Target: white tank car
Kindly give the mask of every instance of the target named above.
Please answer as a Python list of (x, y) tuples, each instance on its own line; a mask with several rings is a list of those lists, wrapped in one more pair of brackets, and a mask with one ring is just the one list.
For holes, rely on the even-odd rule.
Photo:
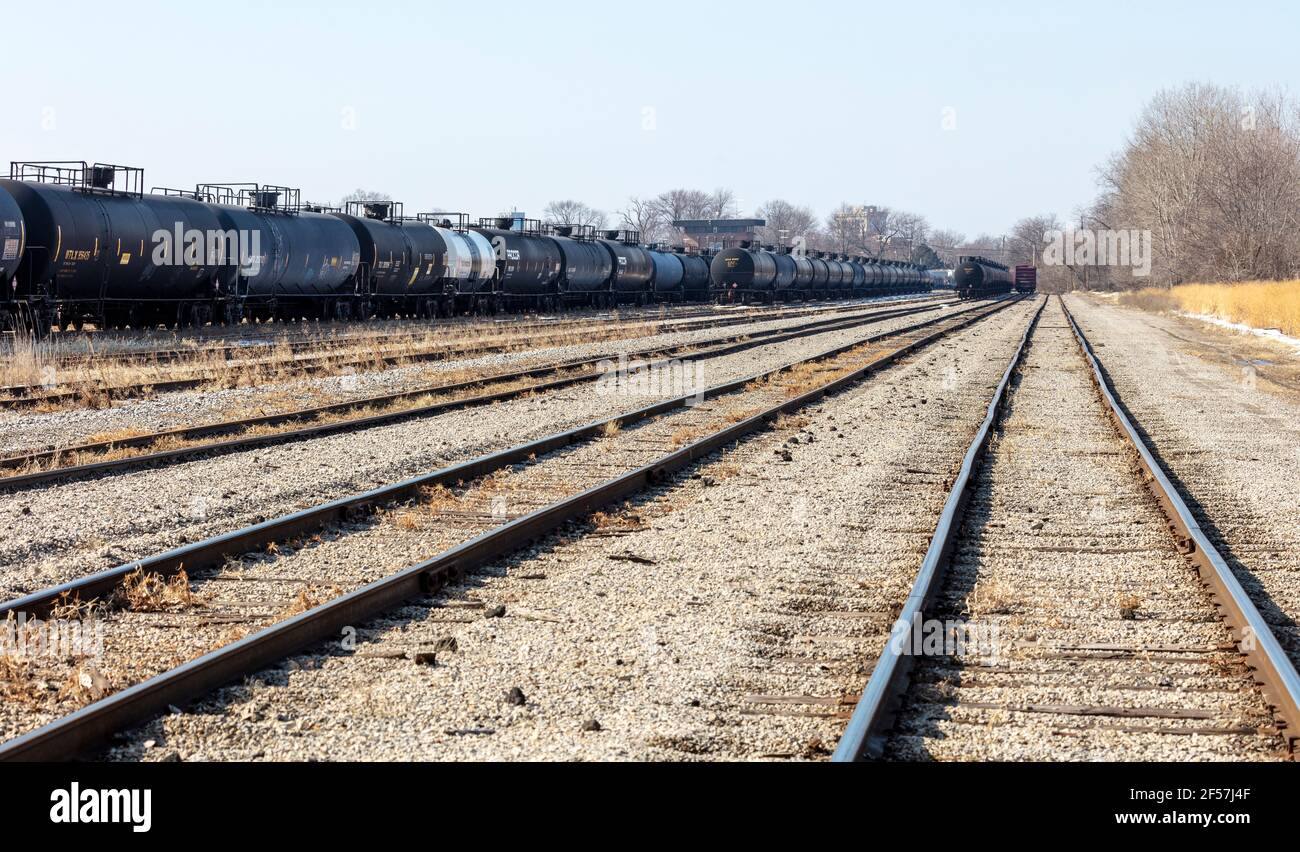
[(455, 280), (457, 292), (464, 294), (490, 291), (496, 275), (496, 257), (491, 244), (483, 235), (473, 231), (465, 232), (439, 226), (435, 227), (447, 247), (447, 278)]
[(470, 279), (471, 283), (478, 282), (478, 290), (490, 290), (498, 272), (496, 252), (488, 238), (476, 231), (470, 231), (465, 234), (471, 244), (474, 254), (472, 275)]

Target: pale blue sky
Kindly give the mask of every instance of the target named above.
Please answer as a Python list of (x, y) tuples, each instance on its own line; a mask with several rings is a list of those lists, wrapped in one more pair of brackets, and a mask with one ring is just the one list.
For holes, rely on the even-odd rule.
[[(142, 2), (8, 3), (2, 53), (9, 82), (0, 112), (0, 159), (89, 159), (145, 166), (147, 185), (190, 186), (199, 181), (257, 181), (300, 186), (306, 198), (332, 201), (358, 186), (390, 192), (412, 214), (436, 205), (486, 216), (514, 206), (536, 215), (549, 200), (572, 196), (606, 210), (674, 186), (734, 188), (748, 212), (771, 196), (811, 205), (823, 216), (841, 201), (898, 206), (926, 215), (935, 227), (999, 233), (1023, 215), (1053, 211), (1067, 216), (1095, 195), (1096, 168), (1121, 144), (1142, 104), (1160, 88), (1195, 80), (1246, 86), (1284, 86), (1295, 80), (1300, 5), (1286, 2), (1091, 2), (1057, 6), (1040, 2), (690, 2), (620, 3), (326, 2), (225, 0), (217, 4)], [(944, 109), (955, 109), (956, 130), (943, 129)]]

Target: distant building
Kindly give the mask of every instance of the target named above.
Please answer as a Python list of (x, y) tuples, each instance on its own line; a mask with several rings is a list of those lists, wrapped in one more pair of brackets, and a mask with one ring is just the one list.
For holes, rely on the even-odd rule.
[(756, 231), (767, 224), (764, 219), (719, 219), (717, 220), (679, 220), (672, 223), (683, 235), (686, 246), (706, 250), (716, 251), (737, 247), (743, 242), (757, 242)]

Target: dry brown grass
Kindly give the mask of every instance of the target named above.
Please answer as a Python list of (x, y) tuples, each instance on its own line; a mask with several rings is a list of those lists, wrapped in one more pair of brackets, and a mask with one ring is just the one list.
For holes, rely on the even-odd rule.
[(72, 621), (88, 619), (101, 613), (104, 609), (104, 605), (98, 599), (84, 602), (77, 596), (65, 591), (59, 597), (51, 607), (49, 614), (50, 618), (57, 621)]
[(143, 569), (138, 569), (125, 577), (119, 593), (123, 603), (129, 610), (137, 612), (175, 612), (202, 605), (202, 599), (193, 592), (187, 573), (183, 568), (169, 580), (156, 573), (145, 573)]
[(117, 430), (92, 434), (85, 441), (86, 444), (91, 444), (110, 443), (140, 437), (149, 433), (142, 430), (131, 428), (123, 428)]
[(101, 699), (113, 691), (111, 681), (93, 665), (83, 665), (74, 667), (58, 690), (57, 702), (70, 701), (80, 707)]
[(434, 486), (428, 486), (420, 489), (420, 498), (423, 510), (427, 513), (435, 514), (439, 512), (459, 506), (462, 499), (442, 484)]
[[(383, 328), (339, 340), (326, 337), (295, 355), (289, 341), (296, 335), (290, 326), (247, 357), (231, 359), (219, 348), (198, 348), (169, 364), (112, 357), (97, 362), (75, 356), (93, 355), (67, 342), (34, 342), (23, 337), (0, 366), (0, 384), (38, 385), (53, 375), (61, 388), (80, 388), (74, 399), (48, 403), (35, 410), (57, 411), (73, 407), (104, 407), (111, 404), (109, 388), (137, 388), (136, 397), (150, 393), (139, 387), (170, 380), (198, 379), (207, 390), (258, 387), (301, 379), (381, 371), (434, 360), (474, 357), (492, 352), (523, 352), (529, 349), (628, 339), (658, 333), (659, 325), (653, 321), (617, 324), (583, 319), (561, 327), (530, 322), (503, 329), (489, 323), (464, 327), (432, 327), (396, 334)], [(118, 354), (128, 356), (131, 349), (118, 346)]]
[(680, 448), (696, 441), (711, 433), (713, 428), (705, 426), (687, 426), (679, 429), (674, 432), (670, 439), (670, 445), (674, 448)]
[(46, 691), (40, 681), (35, 675), (35, 670), (30, 660), (22, 656), (7, 654), (0, 654), (0, 696), (6, 700), (22, 703), (30, 703), (44, 699)]
[(1168, 289), (1151, 288), (1121, 295), (1121, 303), (1150, 310), (1163, 311), (1177, 310), (1187, 313), (1210, 316), (1260, 329), (1277, 329), (1287, 335), (1300, 336), (1300, 280), (1280, 282), (1248, 282), (1229, 284), (1187, 284)]
[(743, 469), (739, 463), (723, 460), (708, 466), (707, 469), (710, 475), (717, 481), (725, 481), (737, 477), (742, 473)]
[(988, 579), (977, 584), (969, 599), (969, 606), (972, 614), (977, 616), (998, 615), (1009, 615), (1014, 613), (1019, 603), (1019, 598), (1013, 585), (1001, 579)]
[(343, 595), (343, 591), (338, 585), (324, 586), (317, 586), (313, 585), (301, 589), (296, 597), (281, 612), (282, 618), (292, 618), (315, 609)]
[(56, 367), (57, 352), (49, 341), (37, 340), (23, 334), (17, 334), (12, 339), (11, 350), (4, 353), (0, 360), (0, 386), (27, 386), (40, 385), (48, 381), (53, 374), (49, 372)]
[(417, 532), (424, 528), (420, 516), (413, 512), (407, 511), (402, 513), (395, 519), (394, 524), (398, 529), (409, 532)]
[(1119, 304), (1140, 309), (1155, 313), (1173, 312), (1179, 309), (1178, 303), (1172, 296), (1169, 290), (1158, 288), (1148, 288), (1140, 290), (1122, 293), (1119, 297)]
[(249, 636), (252, 632), (252, 626), (245, 624), (235, 624), (228, 627), (209, 648), (209, 652), (216, 651), (243, 640)]
[(767, 409), (763, 405), (742, 409), (738, 409), (728, 412), (723, 419), (728, 424), (735, 424), (743, 422), (757, 415)]
[(623, 534), (640, 531), (647, 528), (642, 515), (625, 505), (617, 509), (596, 512), (589, 518), (593, 526), (598, 532), (608, 534)]
[(1128, 621), (1132, 621), (1136, 619), (1144, 604), (1143, 598), (1130, 594), (1124, 594), (1119, 597), (1118, 602), (1118, 607), (1121, 619)]

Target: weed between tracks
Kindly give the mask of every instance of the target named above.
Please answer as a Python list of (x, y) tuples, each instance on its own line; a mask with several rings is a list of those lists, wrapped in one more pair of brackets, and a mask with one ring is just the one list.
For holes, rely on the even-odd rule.
[(119, 593), (127, 609), (136, 612), (149, 612), (153, 613), (174, 612), (201, 605), (203, 601), (193, 592), (188, 575), (183, 568), (169, 580), (156, 573), (147, 573), (142, 569), (138, 569), (125, 577)]
[[(109, 444), (104, 449), (96, 449), (71, 447), (47, 458), (29, 461), (16, 469), (13, 475), (23, 475), (57, 469), (206, 446), (215, 443), (281, 434), (315, 426), (327, 425), (420, 409), (441, 403), (452, 403), (491, 393), (517, 392), (541, 382), (590, 374), (592, 370), (580, 368), (556, 372), (540, 378), (498, 382), (469, 370), (460, 371), (442, 384), (449, 386), (480, 378), (482, 382), (452, 391), (441, 392), (434, 388), (417, 396), (368, 405), (357, 405), (335, 412), (311, 412), (301, 407), (302, 400), (283, 393), (273, 401), (292, 402), (292, 408), (277, 410), (266, 398), (241, 408), (228, 408), (222, 413), (223, 420), (201, 427), (217, 430), (215, 435), (191, 438), (177, 435), (167, 435), (138, 446), (114, 446), (115, 442), (142, 437), (148, 434), (140, 430), (126, 429), (90, 436), (82, 446)], [(283, 423), (250, 425), (235, 429), (221, 429), (225, 423), (258, 417), (289, 416), (302, 413)], [(321, 398), (326, 395), (319, 390), (311, 408), (332, 404)], [(527, 392), (517, 395), (518, 400), (531, 399), (535, 394)]]
[(336, 585), (328, 586), (310, 586), (301, 590), (291, 603), (279, 613), (282, 618), (292, 618), (315, 609), (343, 595), (343, 590)]
[(431, 356), (443, 355), (442, 360), (479, 357), (490, 354), (524, 352), (543, 347), (563, 347), (648, 336), (664, 331), (659, 322), (640, 320), (623, 325), (607, 322), (579, 322), (562, 329), (540, 323), (506, 329), (487, 325), (471, 328), (431, 328), (396, 338), (381, 332), (349, 338), (343, 345), (325, 338), (319, 347), (296, 352), (290, 344), (291, 331), (258, 347), (256, 357), (232, 358), (220, 350), (201, 349), (170, 362), (134, 362), (123, 359), (92, 360), (70, 354), (71, 342), (33, 342), (24, 337), (15, 341), (13, 355), (0, 366), (0, 384), (77, 390), (73, 397), (41, 403), (34, 410), (45, 413), (79, 407), (106, 407), (113, 402), (107, 389), (118, 389), (112, 398), (152, 396), (152, 386), (166, 381), (198, 380), (200, 390), (209, 391), (259, 387), (310, 378), (380, 372), (429, 361)]
[(1012, 584), (1000, 579), (987, 579), (978, 583), (968, 599), (968, 605), (973, 616), (1006, 615), (1014, 614), (1019, 604), (1020, 600), (1015, 588)]

